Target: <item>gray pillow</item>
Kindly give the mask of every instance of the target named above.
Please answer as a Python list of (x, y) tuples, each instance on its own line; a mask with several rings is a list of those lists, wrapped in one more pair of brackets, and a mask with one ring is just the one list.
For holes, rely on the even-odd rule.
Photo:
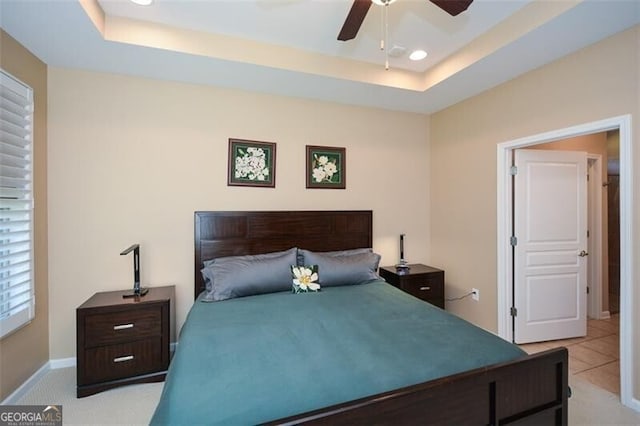
[[(359, 248), (355, 249), (352, 249), (335, 251), (315, 252), (323, 255), (335, 257), (338, 256), (346, 256), (356, 254), (369, 253), (373, 252), (372, 248)], [(305, 266), (305, 253), (314, 253), (310, 251), (303, 249), (298, 249), (298, 253), (297, 258), (298, 261), (297, 266)]]
[(224, 257), (205, 262), (206, 267), (201, 270), (206, 286), (205, 294), (202, 300), (209, 302), (259, 294), (291, 290), (291, 265), (295, 265), (297, 249), (293, 248), (286, 251), (255, 255)]
[(304, 264), (309, 264), (318, 265), (319, 275), (319, 284), (323, 287), (362, 284), (374, 280), (381, 279), (377, 273), (380, 258), (380, 255), (369, 251), (354, 253), (335, 254), (339, 252), (313, 252), (306, 250), (298, 250), (304, 255)]

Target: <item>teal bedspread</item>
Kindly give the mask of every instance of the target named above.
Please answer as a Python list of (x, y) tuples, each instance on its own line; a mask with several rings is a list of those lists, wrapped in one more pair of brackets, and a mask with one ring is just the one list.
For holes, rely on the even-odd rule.
[(362, 285), (327, 288), (318, 293), (277, 293), (233, 299), (214, 303), (195, 302), (184, 325), (159, 404), (152, 419), (151, 424), (257, 424), (418, 383), (475, 368), (524, 356), (519, 348), (479, 328), (380, 281)]

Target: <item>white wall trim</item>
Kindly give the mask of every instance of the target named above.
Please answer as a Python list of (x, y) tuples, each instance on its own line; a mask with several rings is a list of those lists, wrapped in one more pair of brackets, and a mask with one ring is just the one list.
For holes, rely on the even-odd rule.
[(497, 229), (498, 331), (499, 336), (509, 341), (513, 340), (512, 323), (509, 310), (512, 300), (512, 259), (509, 241), (511, 235), (512, 223), (510, 211), (512, 203), (511, 194), (511, 182), (509, 171), (513, 149), (520, 148), (577, 136), (618, 129), (620, 133), (620, 250), (621, 255), (620, 294), (620, 357), (621, 399), (623, 404), (640, 412), (640, 402), (633, 398), (634, 358), (634, 349), (633, 344), (634, 328), (633, 315), (634, 311), (632, 286), (633, 272), (633, 247), (632, 243), (633, 229), (633, 185), (631, 123), (631, 115), (627, 114), (598, 121), (583, 124), (497, 144)]
[[(587, 153), (588, 163), (588, 170), (593, 171), (590, 175), (588, 186), (588, 203), (589, 207), (588, 218), (588, 227), (589, 231), (588, 250), (589, 254), (588, 263), (589, 274), (587, 283), (589, 288), (588, 302), (589, 306), (587, 312), (592, 315), (592, 319), (602, 319), (602, 301), (603, 289), (602, 270), (603, 266), (602, 247), (603, 242), (602, 223), (602, 195), (603, 189), (602, 156), (598, 154), (593, 154)], [(589, 166), (593, 163), (593, 169)]]
[[(70, 358), (52, 359), (47, 362), (30, 377), (12, 393), (0, 403), (0, 405), (13, 405), (28, 392), (32, 389), (32, 388), (48, 371), (57, 369), (73, 367), (77, 365), (77, 357), (68, 357)], [(170, 343), (170, 351), (173, 355), (178, 344), (177, 342)]]
[(47, 362), (43, 365), (21, 385), (1, 402), (0, 405), (16, 405), (19, 400), (30, 391), (33, 386), (50, 370), (49, 362)]
[(43, 365), (31, 376), (24, 382), (13, 392), (0, 403), (0, 405), (14, 405), (27, 393), (33, 388), (33, 386), (51, 370), (63, 368), (74, 367), (76, 366), (76, 357), (69, 357), (71, 358), (57, 359), (52, 359), (48, 361)]
[(620, 331), (621, 399), (623, 404), (640, 412), (640, 402), (634, 398), (633, 385), (635, 374), (633, 360), (638, 359), (634, 352), (633, 341), (635, 322), (632, 317), (635, 311), (632, 281), (634, 276), (633, 265), (633, 246), (632, 242), (633, 230), (633, 159), (631, 130), (631, 115), (626, 115), (618, 118), (618, 123), (620, 135), (620, 266)]
[(634, 410), (638, 412), (640, 412), (640, 400), (639, 400), (635, 398), (631, 398), (628, 404), (623, 404)]
[(497, 271), (497, 321), (498, 335), (509, 342), (513, 342), (513, 324), (509, 310), (513, 301), (513, 294), (511, 284), (513, 274), (512, 263), (512, 250), (510, 244), (502, 244), (510, 239), (512, 231), (511, 220), (512, 209), (507, 208), (513, 204), (512, 192), (506, 189), (512, 187), (512, 177), (509, 170), (513, 162), (513, 155), (510, 143), (502, 143), (497, 146)]
[(50, 367), (51, 370), (58, 369), (71, 367), (75, 367), (77, 362), (76, 357), (69, 357), (71, 358), (57, 359), (53, 359), (49, 361)]
[[(68, 357), (70, 358), (56, 359), (52, 359), (48, 361), (41, 367), (21, 385), (1, 402), (0, 405), (15, 405), (23, 396), (27, 394), (44, 375), (51, 370), (73, 367), (77, 365), (77, 357)], [(179, 343), (175, 342), (170, 344), (170, 351), (172, 355)]]

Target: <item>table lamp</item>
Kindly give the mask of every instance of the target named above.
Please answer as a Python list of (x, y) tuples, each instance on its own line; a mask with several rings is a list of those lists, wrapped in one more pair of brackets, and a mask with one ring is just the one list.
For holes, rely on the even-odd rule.
[(133, 259), (134, 269), (134, 284), (132, 292), (123, 294), (123, 298), (134, 297), (139, 297), (143, 296), (148, 293), (149, 289), (147, 288), (141, 288), (140, 283), (140, 273), (139, 250), (139, 244), (134, 244), (120, 253), (120, 255), (125, 255), (133, 251), (134, 253)]
[(404, 255), (404, 238), (405, 234), (400, 234), (400, 260), (399, 262), (396, 266), (396, 271), (399, 273), (407, 273), (410, 269), (408, 262), (405, 260)]

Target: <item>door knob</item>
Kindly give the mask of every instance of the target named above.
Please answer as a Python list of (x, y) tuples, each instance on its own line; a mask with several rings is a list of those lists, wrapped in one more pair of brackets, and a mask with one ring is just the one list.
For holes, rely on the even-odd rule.
[(584, 257), (588, 256), (588, 252), (587, 252), (584, 250), (582, 250), (579, 254), (580, 257)]

